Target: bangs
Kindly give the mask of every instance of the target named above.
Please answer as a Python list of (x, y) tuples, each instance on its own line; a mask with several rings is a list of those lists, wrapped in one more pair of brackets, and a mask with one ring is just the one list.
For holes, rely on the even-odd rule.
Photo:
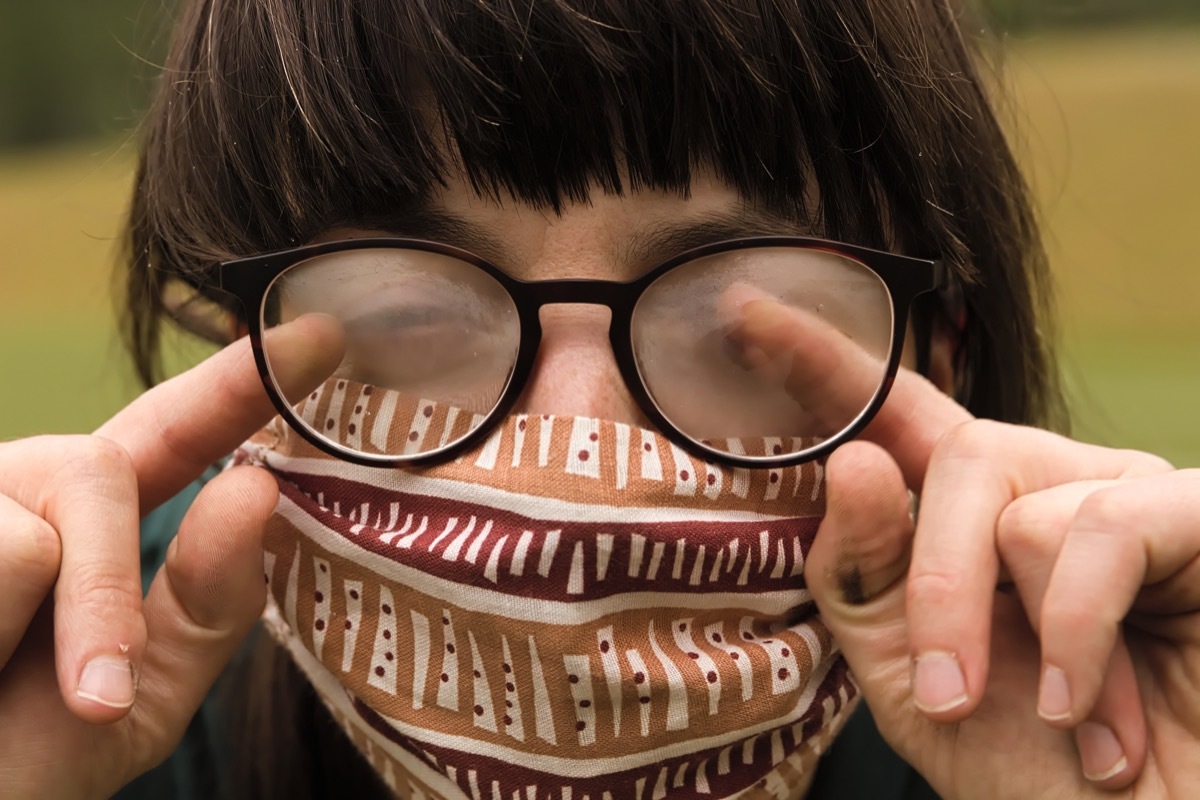
[[(482, 197), (504, 197), (555, 210), (596, 190), (612, 193), (651, 188), (686, 194), (694, 171), (704, 165), (746, 197), (827, 236), (883, 247), (885, 206), (891, 227), (912, 228), (902, 210), (919, 204), (901, 195), (923, 183), (913, 166), (917, 156), (936, 157), (934, 141), (922, 150), (911, 132), (938, 128), (942, 121), (919, 118), (929, 104), (886, 95), (921, 88), (898, 70), (906, 55), (882, 44), (878, 25), (913, 29), (893, 39), (919, 47), (919, 20), (904, 4), (820, 2), (625, 2), (621, 0), (518, 0), (514, 2), (266, 0), (241, 3), (214, 1), (196, 4), (184, 21), (145, 156), (146, 219), (168, 270), (196, 274), (218, 259), (294, 245), (336, 225), (351, 225), (419, 206), (452, 174), (461, 175)], [(928, 254), (933, 242), (911, 243)]]
[(462, 180), (482, 197), (557, 211), (596, 192), (615, 193), (654, 189), (686, 196), (695, 173), (715, 174), (745, 199), (826, 238), (943, 260), (959, 281), (966, 310), (960, 338), (962, 400), (975, 414), (1016, 421), (1037, 420), (1056, 392), (1045, 335), (1044, 259), (1024, 183), (990, 103), (955, 0), (236, 0), (187, 0), (183, 9), (146, 129), (126, 237), (124, 335), (144, 383), (157, 380), (160, 325), (170, 318), (192, 332), (226, 342), (234, 329), (228, 298), (211, 288), (217, 262), (303, 244), (336, 227), (364, 227), (424, 208), (444, 185)]

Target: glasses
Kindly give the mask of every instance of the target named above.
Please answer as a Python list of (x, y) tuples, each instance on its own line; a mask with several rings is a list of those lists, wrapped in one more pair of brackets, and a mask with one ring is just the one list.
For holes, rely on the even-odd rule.
[[(421, 465), (449, 460), (480, 443), (514, 406), (531, 372), (541, 337), (540, 308), (548, 304), (598, 304), (611, 309), (609, 337), (621, 377), (643, 413), (669, 440), (700, 459), (737, 467), (781, 467), (819, 458), (862, 430), (882, 405), (899, 366), (909, 310), (916, 296), (940, 288), (946, 277), (941, 263), (806, 237), (765, 236), (725, 241), (686, 251), (630, 282), (573, 279), (521, 282), (473, 253), (448, 245), (415, 239), (369, 238), (309, 246), (221, 263), (219, 285), (244, 305), (257, 366), (272, 402), (290, 426), (319, 449), (350, 462), (371, 466)], [(311, 312), (330, 316), (341, 326), (342, 352), (327, 354), (336, 367), (314, 391), (287, 394), (276, 377), (275, 366), (296, 360), (263, 337), (268, 330)]]

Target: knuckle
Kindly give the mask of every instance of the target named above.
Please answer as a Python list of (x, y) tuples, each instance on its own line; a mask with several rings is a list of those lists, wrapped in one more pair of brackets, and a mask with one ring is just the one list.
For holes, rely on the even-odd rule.
[(109, 618), (115, 613), (140, 610), (142, 600), (140, 586), (132, 577), (126, 578), (102, 568), (98, 565), (77, 568), (69, 577), (68, 592), (78, 606), (100, 618)]
[(13, 520), (6, 520), (5, 525), (8, 529), (5, 533), (3, 547), (0, 551), (0, 561), (5, 564), (6, 569), (27, 580), (52, 579), (59, 571), (62, 552), (61, 540), (57, 532), (48, 522), (32, 514), (24, 514)]
[(1125, 531), (1128, 511), (1121, 492), (1118, 488), (1101, 489), (1088, 495), (1080, 504), (1073, 526), (1074, 530), (1092, 534), (1122, 535)]
[(954, 460), (975, 460), (991, 458), (995, 453), (998, 443), (1009, 426), (992, 420), (984, 419), (974, 419), (957, 425), (946, 432), (936, 446), (934, 456)]
[(925, 570), (919, 573), (910, 574), (906, 583), (906, 603), (910, 606), (938, 606), (955, 602), (955, 598), (959, 596), (963, 587), (962, 576), (947, 572)]
[(1159, 475), (1174, 471), (1175, 467), (1166, 459), (1150, 453), (1136, 451), (1132, 451), (1131, 455), (1132, 461), (1125, 474), (1131, 477)]
[(1040, 626), (1044, 639), (1048, 641), (1068, 636), (1078, 637), (1081, 633), (1102, 631), (1107, 627), (1116, 630), (1116, 624), (1109, 625), (1098, 616), (1097, 610), (1090, 605), (1077, 599), (1049, 596), (1041, 612)]
[[(191, 428), (186, 417), (182, 417), (175, 409), (166, 406), (152, 405), (147, 412), (147, 424), (152, 427), (155, 437), (164, 449), (175, 459), (186, 462), (195, 457), (194, 451), (197, 443), (194, 437), (189, 435)], [(230, 400), (219, 392), (214, 392), (211, 408), (230, 407), (238, 407), (229, 404)]]
[[(113, 499), (119, 502), (136, 504), (138, 491), (137, 478), (132, 457), (120, 444), (99, 436), (79, 436), (72, 439), (55, 471), (47, 477), (43, 497), (57, 507), (69, 498)], [(55, 521), (55, 515), (46, 517)]]
[(1070, 523), (1070, 516), (1057, 508), (1051, 508), (1027, 496), (1016, 500), (1004, 508), (997, 522), (997, 546), (1002, 553), (1008, 556), (1026, 556), (1042, 554), (1056, 549)]
[(111, 440), (98, 436), (80, 436), (72, 443), (71, 456), (60, 473), (63, 479), (74, 481), (109, 480), (116, 478), (127, 478), (133, 476), (133, 464), (129, 453), (119, 444)]

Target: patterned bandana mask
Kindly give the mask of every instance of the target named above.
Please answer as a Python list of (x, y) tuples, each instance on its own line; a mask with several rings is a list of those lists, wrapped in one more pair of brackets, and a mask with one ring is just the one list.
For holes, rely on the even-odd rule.
[(390, 788), (403, 797), (486, 800), (660, 800), (664, 798), (802, 798), (819, 756), (848, 715), (857, 691), (803, 583), (803, 563), (824, 509), (821, 465), (769, 470), (721, 469), (696, 460), (655, 432), (595, 419), (519, 415), (508, 418), (481, 447), (449, 464), (406, 471), (359, 467), (321, 453), (277, 419), (243, 446), (236, 461), (264, 466), (278, 478), (282, 495), (266, 533), (267, 627), (291, 654), (352, 740)]

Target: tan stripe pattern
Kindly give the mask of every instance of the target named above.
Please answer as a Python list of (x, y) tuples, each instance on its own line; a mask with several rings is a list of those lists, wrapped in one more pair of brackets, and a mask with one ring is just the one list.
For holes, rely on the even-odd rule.
[[(604, 420), (518, 415), (507, 419), (482, 446), (451, 463), (417, 471), (356, 468), (323, 455), (277, 420), (244, 446), (238, 460), (265, 465), (280, 478), (281, 500), (265, 536), (269, 628), (290, 650), (356, 744), (398, 796), (437, 798), (566, 798), (573, 800), (749, 797), (800, 798), (818, 755), (853, 705), (855, 687), (803, 584), (802, 565), (823, 508), (820, 466), (769, 471), (725, 470), (695, 460), (656, 433)], [(334, 436), (372, 436), (361, 400), (333, 386), (305, 407), (315, 429), (327, 415)], [(417, 416), (429, 421), (418, 435), (440, 437), (462, 417), (414, 403), (404, 412), (393, 408), (389, 423), (408, 437)]]

